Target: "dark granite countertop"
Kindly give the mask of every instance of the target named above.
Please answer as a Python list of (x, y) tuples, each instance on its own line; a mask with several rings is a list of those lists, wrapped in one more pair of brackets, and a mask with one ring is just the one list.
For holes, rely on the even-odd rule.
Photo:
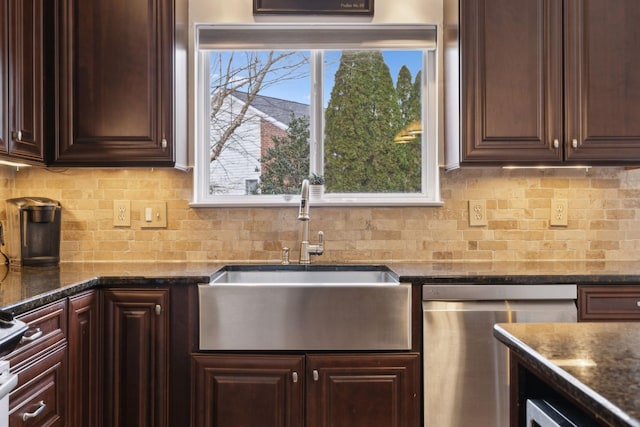
[(640, 323), (604, 323), (557, 323), (541, 324), (529, 323), (499, 324), (494, 327), (494, 335), (522, 359), (532, 372), (538, 372), (551, 379), (552, 385), (573, 398), (585, 407), (591, 409), (611, 426), (640, 426)]
[[(85, 289), (102, 286), (174, 285), (207, 282), (213, 274), (223, 266), (234, 263), (222, 262), (200, 263), (166, 262), (139, 262), (121, 263), (61, 263), (59, 267), (24, 267), (18, 271), (13, 271), (5, 266), (0, 266), (0, 307), (12, 310), (18, 314), (59, 298), (63, 298)], [(391, 262), (386, 264), (405, 282), (411, 282), (416, 285), (427, 283), (522, 284), (574, 283), (581, 284), (640, 284), (640, 268), (637, 262), (594, 261), (576, 262), (572, 261), (551, 262)], [(279, 262), (275, 261), (270, 266), (278, 266)]]

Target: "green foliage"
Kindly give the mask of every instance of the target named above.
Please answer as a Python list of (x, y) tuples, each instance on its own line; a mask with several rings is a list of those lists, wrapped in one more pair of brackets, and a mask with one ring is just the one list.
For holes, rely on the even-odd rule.
[(318, 175), (314, 173), (312, 173), (308, 178), (310, 186), (311, 185), (324, 185), (325, 181), (324, 176), (322, 175)]
[(309, 174), (309, 142), (310, 134), (308, 117), (294, 117), (292, 114), (286, 137), (272, 137), (273, 146), (267, 149), (261, 160), (261, 169), (260, 188), (261, 194), (295, 194), (299, 192), (302, 182)]
[(381, 53), (377, 51), (343, 51), (325, 117), (325, 168), (326, 188), (328, 192), (415, 192), (420, 190), (421, 164), (420, 136), (409, 144), (394, 144), (394, 137), (413, 119), (420, 118), (420, 86), (411, 83), (411, 74), (407, 67), (401, 67), (395, 88), (388, 68)]

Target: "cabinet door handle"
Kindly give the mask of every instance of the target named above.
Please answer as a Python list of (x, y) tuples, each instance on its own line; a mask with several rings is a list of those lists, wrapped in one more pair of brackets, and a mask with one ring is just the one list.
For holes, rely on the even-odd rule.
[(25, 343), (32, 342), (40, 338), (43, 334), (42, 330), (40, 328), (36, 328), (34, 332), (32, 334), (28, 335), (23, 335), (20, 342)]
[(168, 142), (167, 142), (166, 138), (163, 138), (161, 141), (161, 146), (162, 150), (166, 150), (167, 146), (168, 146)]
[(294, 371), (292, 374), (292, 379), (293, 383), (297, 383), (298, 381), (298, 373)]
[(636, 306), (639, 307), (640, 307), (640, 300), (636, 301)]
[(558, 147), (559, 149), (559, 141), (558, 139), (554, 139), (553, 142), (553, 147), (557, 149)]
[(16, 131), (13, 131), (12, 135), (15, 140), (17, 141), (21, 141), (22, 139), (22, 131), (20, 130)]
[(160, 304), (156, 304), (155, 307), (155, 314), (159, 316), (162, 312), (162, 306)]
[(38, 416), (45, 410), (46, 406), (45, 402), (43, 401), (39, 401), (41, 402), (38, 402), (39, 407), (33, 412), (29, 413), (23, 413), (22, 418), (23, 421), (27, 421), (29, 419), (34, 418)]
[(577, 139), (573, 139), (572, 142), (572, 146), (574, 149), (578, 147), (578, 143)]
[(315, 370), (312, 371), (313, 379), (313, 380), (317, 382), (319, 379), (319, 374), (318, 370), (313, 369)]

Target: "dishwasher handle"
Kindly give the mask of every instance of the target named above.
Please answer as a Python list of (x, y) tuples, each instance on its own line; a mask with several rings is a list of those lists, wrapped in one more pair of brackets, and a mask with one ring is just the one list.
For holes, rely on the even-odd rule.
[(577, 284), (460, 284), (425, 284), (422, 288), (422, 297), (423, 301), (435, 300), (444, 301), (481, 301), (494, 300), (498, 301), (513, 300), (577, 300)]

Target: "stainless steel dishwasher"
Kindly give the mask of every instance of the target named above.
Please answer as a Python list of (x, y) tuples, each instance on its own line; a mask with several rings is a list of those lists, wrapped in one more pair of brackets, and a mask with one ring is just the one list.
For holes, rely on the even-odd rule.
[(423, 286), (424, 426), (429, 427), (487, 426), (500, 427), (509, 425), (509, 381), (507, 348), (493, 337), (493, 324), (498, 323), (525, 322), (577, 322), (577, 286), (565, 284), (549, 285), (530, 285), (504, 284), (496, 285), (434, 284)]

